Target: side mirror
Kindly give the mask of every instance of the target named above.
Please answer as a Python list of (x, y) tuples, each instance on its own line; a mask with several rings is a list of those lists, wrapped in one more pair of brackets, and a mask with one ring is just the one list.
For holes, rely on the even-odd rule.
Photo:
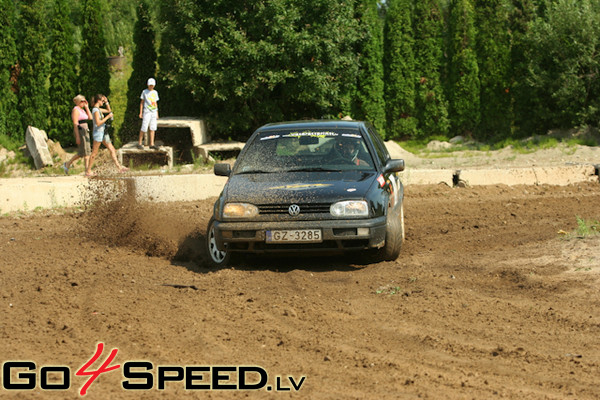
[(231, 173), (231, 165), (227, 163), (218, 163), (214, 165), (214, 174), (218, 176), (224, 176), (229, 177)]
[(386, 164), (384, 169), (384, 173), (388, 173), (399, 172), (404, 171), (405, 167), (405, 163), (403, 159), (390, 159)]

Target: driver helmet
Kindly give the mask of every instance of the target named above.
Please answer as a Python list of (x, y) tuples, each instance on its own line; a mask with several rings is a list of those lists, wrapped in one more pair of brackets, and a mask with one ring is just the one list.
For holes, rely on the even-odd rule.
[(336, 148), (339, 154), (344, 158), (352, 161), (356, 161), (358, 155), (359, 149), (359, 144), (357, 139), (341, 136), (336, 137)]

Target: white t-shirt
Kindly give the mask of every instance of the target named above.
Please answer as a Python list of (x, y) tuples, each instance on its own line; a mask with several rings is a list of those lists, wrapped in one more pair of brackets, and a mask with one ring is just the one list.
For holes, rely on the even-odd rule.
[(149, 89), (144, 89), (140, 97), (140, 99), (144, 100), (143, 113), (156, 112), (158, 111), (158, 107), (157, 102), (159, 99), (158, 91), (154, 90), (150, 91)]

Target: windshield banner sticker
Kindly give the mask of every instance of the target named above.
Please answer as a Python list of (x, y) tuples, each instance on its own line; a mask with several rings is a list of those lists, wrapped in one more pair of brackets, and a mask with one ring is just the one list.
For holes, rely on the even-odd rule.
[(282, 189), (291, 190), (307, 190), (316, 188), (320, 188), (333, 186), (333, 184), (292, 184), (290, 185), (286, 185), (274, 187), (271, 187), (270, 190), (278, 190)]
[(289, 134), (282, 136), (285, 137), (299, 137), (306, 136), (317, 137), (321, 137), (321, 138), (330, 136), (331, 137), (339, 136), (339, 134), (335, 132), (327, 131), (321, 131), (317, 132), (309, 131), (304, 131), (302, 132), (290, 132)]

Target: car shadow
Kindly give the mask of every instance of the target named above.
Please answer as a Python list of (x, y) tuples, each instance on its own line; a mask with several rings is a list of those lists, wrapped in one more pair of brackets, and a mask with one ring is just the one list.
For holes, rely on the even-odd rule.
[(295, 270), (301, 270), (313, 272), (336, 271), (354, 271), (368, 266), (368, 263), (357, 263), (356, 257), (348, 255), (305, 255), (296, 253), (292, 255), (287, 254), (283, 255), (268, 254), (262, 255), (253, 255), (246, 258), (234, 268), (244, 270), (267, 270), (277, 272), (289, 272)]
[(302, 270), (314, 272), (335, 271), (352, 271), (368, 267), (371, 263), (356, 253), (340, 254), (310, 255), (299, 253), (287, 254), (245, 254), (240, 256), (238, 261), (231, 265), (219, 268), (211, 267), (205, 245), (205, 233), (198, 231), (194, 231), (185, 237), (179, 245), (176, 253), (171, 259), (172, 265), (180, 266), (196, 273), (210, 273), (225, 269), (233, 269), (253, 271), (258, 270), (265, 270), (285, 273), (295, 270)]

